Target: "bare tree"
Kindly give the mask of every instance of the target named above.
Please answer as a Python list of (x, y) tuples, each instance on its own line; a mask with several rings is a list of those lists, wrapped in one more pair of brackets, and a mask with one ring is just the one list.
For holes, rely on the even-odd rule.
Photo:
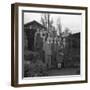
[(57, 29), (59, 33), (60, 44), (62, 48), (63, 46), (63, 41), (62, 30), (62, 26), (60, 16), (57, 20)]
[(57, 20), (57, 29), (59, 30), (59, 34), (61, 37), (62, 33), (62, 29), (61, 20), (59, 17)]
[(50, 18), (50, 14), (48, 13), (43, 13), (41, 16), (41, 22), (43, 26), (47, 28), (47, 31), (50, 31), (52, 29), (53, 25), (52, 26), (53, 22), (53, 17), (51, 20)]
[(43, 25), (44, 26), (47, 28), (48, 26), (47, 27), (48, 23), (48, 14), (46, 13), (44, 14), (42, 14), (41, 17), (41, 22)]
[(64, 32), (66, 36), (66, 37), (72, 34), (70, 29), (67, 27), (66, 27), (64, 31)]

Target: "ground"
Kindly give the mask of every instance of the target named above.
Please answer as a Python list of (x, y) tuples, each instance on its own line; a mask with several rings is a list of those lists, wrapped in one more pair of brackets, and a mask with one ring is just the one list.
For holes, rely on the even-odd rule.
[(80, 73), (79, 68), (64, 68), (60, 69), (56, 69), (48, 70), (47, 74), (48, 72), (48, 76), (52, 76), (63, 75), (79, 75)]
[[(47, 68), (45, 63), (41, 62), (43, 61), (36, 58), (38, 57), (35, 58), (35, 56), (33, 56), (33, 54), (37, 56), (37, 54), (38, 53), (28, 51), (24, 53), (27, 54), (23, 57), (25, 57), (24, 68), (24, 76), (27, 77), (43, 76), (58, 76), (63, 75), (61, 76), (68, 75), (79, 75), (80, 73), (80, 68), (78, 67), (80, 67), (79, 63), (74, 62), (73, 60), (73, 62), (69, 61), (72, 63), (69, 63), (70, 65), (68, 65), (68, 61), (67, 63), (66, 61), (67, 66), (61, 68), (55, 67), (53, 67), (50, 69)], [(75, 61), (79, 60), (76, 58), (75, 58)], [(71, 64), (72, 66), (70, 66)]]

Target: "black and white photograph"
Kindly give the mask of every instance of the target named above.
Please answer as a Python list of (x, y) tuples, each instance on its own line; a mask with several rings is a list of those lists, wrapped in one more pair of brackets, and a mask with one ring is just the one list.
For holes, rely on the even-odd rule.
[(24, 47), (24, 77), (34, 77), (51, 76), (55, 76), (76, 75), (80, 75), (80, 38), (82, 19), (81, 14), (77, 13), (73, 14), (71, 13), (65, 13), (65, 14), (61, 12), (43, 12), (39, 11), (35, 12), (36, 11), (24, 11), (23, 15), (24, 27), (24, 43), (23, 41)]
[(20, 4), (16, 3), (12, 8), (12, 17), (13, 22), (12, 27), (12, 61), (13, 59), (12, 63), (12, 84), (14, 81), (15, 86), (25, 86), (34, 85), (32, 86), (39, 85), (48, 85), (72, 83), (78, 83), (87, 82), (87, 8), (85, 7), (65, 6), (52, 5), (26, 4)]

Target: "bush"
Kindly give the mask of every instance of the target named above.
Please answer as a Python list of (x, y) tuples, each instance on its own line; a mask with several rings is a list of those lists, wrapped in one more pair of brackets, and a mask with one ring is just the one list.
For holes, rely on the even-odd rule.
[(36, 76), (42, 76), (46, 75), (46, 65), (40, 60), (35, 61), (37, 62), (31, 62), (29, 68), (29, 76), (33, 77)]

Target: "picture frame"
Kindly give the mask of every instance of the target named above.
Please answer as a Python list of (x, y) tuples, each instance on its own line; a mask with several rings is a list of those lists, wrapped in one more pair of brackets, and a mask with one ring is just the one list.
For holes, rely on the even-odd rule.
[[(87, 57), (87, 39), (88, 32), (87, 28), (88, 24), (87, 22), (88, 18), (87, 16), (88, 12), (88, 8), (87, 7), (77, 6), (73, 6), (53, 5), (40, 4), (24, 3), (15, 3), (11, 5), (11, 85), (15, 87), (31, 86), (52, 85), (68, 84), (83, 83), (87, 83), (88, 81), (88, 77), (87, 62), (88, 64)], [(41, 38), (45, 37), (44, 38), (44, 39)], [(50, 47), (54, 46), (53, 47), (53, 48)], [(41, 33), (46, 33), (44, 34)], [(44, 55), (43, 53), (44, 50)]]

